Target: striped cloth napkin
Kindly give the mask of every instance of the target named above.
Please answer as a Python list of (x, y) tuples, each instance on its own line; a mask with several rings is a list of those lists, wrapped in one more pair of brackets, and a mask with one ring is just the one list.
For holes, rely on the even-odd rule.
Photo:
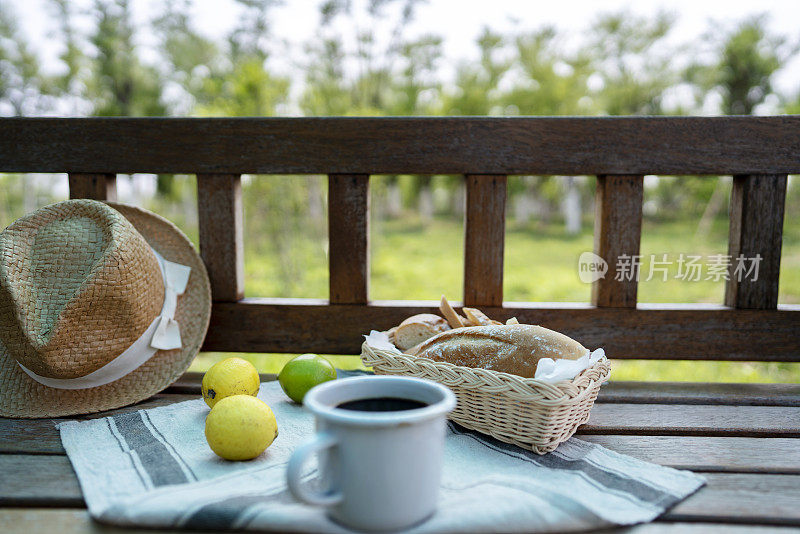
[[(344, 533), (349, 531), (326, 518), (324, 510), (297, 502), (288, 491), (285, 481), (285, 468), (292, 451), (314, 435), (313, 417), (285, 397), (276, 381), (262, 384), (259, 397), (274, 409), (281, 434), (262, 456), (248, 462), (227, 462), (213, 455), (204, 438), (204, 421), (209, 409), (201, 399), (89, 421), (70, 421), (59, 424), (62, 441), (77, 475), (91, 516), (100, 521), (117, 525), (186, 529), (235, 529), (292, 532)], [(547, 455), (540, 456), (448, 422), (443, 473), (438, 510), (430, 520), (406, 532), (417, 533), (574, 531), (650, 521), (703, 485), (705, 480), (692, 473), (650, 464), (574, 438)], [(316, 467), (309, 464), (306, 476), (312, 478)]]

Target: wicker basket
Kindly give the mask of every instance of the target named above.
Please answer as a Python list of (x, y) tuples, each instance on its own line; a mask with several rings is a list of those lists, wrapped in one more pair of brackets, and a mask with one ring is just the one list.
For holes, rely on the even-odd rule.
[(456, 394), (458, 405), (448, 418), (460, 425), (492, 436), (504, 442), (514, 444), (540, 454), (549, 452), (573, 435), (579, 426), (587, 421), (601, 384), (609, 378), (610, 364), (605, 356), (571, 380), (551, 383), (490, 370), (471, 368), (373, 348), (365, 342), (362, 346), (361, 358), (365, 366), (371, 367), (376, 374), (403, 375), (429, 379), (447, 386)]

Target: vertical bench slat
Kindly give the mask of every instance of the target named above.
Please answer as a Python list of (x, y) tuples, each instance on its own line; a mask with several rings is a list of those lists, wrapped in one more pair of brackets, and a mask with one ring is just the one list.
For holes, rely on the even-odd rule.
[(198, 218), (200, 251), (208, 272), (211, 284), (213, 301), (238, 301), (244, 297), (244, 270), (243, 217), (241, 179), (239, 174), (197, 174), (198, 205)]
[(616, 270), (618, 259), (623, 255), (634, 256), (639, 255), (642, 219), (643, 183), (643, 175), (599, 175), (597, 179), (595, 209), (594, 252), (607, 262), (608, 270), (605, 276), (592, 284), (592, 304), (599, 307), (636, 307), (638, 283), (634, 275), (631, 280), (616, 280)]
[(329, 298), (331, 303), (340, 304), (366, 304), (368, 300), (369, 272), (369, 174), (331, 174), (328, 178), (329, 194), (328, 198), (329, 208)]
[(115, 201), (117, 200), (116, 185), (116, 175), (104, 173), (71, 173), (68, 175), (69, 191), (69, 199), (76, 199), (85, 198), (89, 199)]
[(503, 298), (503, 273), (507, 177), (503, 175), (466, 175), (465, 249), (464, 278), (464, 304), (468, 306), (502, 306)]
[[(778, 300), (778, 289), (785, 201), (787, 185), (787, 174), (778, 175), (740, 175), (734, 176), (730, 207), (729, 248), (731, 267), (729, 272), (730, 278), (726, 284), (725, 305), (739, 308), (764, 309), (776, 309)], [(753, 280), (753, 275), (740, 277), (736, 272), (738, 255), (743, 255), (745, 270), (751, 267), (750, 259), (760, 255), (757, 280)]]

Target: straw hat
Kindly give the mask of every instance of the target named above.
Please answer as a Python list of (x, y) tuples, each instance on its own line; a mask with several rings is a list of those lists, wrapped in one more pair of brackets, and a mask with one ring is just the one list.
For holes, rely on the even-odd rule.
[(132, 206), (88, 200), (69, 200), (45, 207), (13, 223), (0, 234), (0, 415), (10, 417), (52, 417), (95, 412), (120, 407), (148, 398), (168, 386), (185, 372), (202, 344), (208, 326), (211, 304), (209, 279), (203, 263), (190, 241), (175, 225), (160, 216)]

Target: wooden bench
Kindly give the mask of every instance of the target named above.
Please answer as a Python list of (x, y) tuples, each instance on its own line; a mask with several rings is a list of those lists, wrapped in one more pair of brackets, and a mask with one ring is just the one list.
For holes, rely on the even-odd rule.
[[(465, 174), (467, 190), (463, 303), (480, 307), (494, 317), (542, 324), (569, 334), (590, 347), (603, 346), (612, 358), (767, 361), (800, 362), (800, 306), (777, 305), (782, 228), (787, 175), (800, 172), (800, 117), (752, 117), (674, 118), (337, 118), (304, 119), (0, 119), (0, 172), (68, 172), (71, 197), (114, 199), (116, 173), (197, 173), (200, 247), (212, 281), (214, 305), (205, 351), (358, 353), (364, 330), (391, 327), (410, 314), (436, 311), (434, 302), (378, 302), (369, 300), (369, 174)], [(729, 255), (762, 256), (758, 280), (727, 281), (724, 305), (637, 305), (637, 283), (608, 276), (594, 284), (591, 304), (503, 303), (502, 292), (506, 176), (510, 174), (597, 175), (595, 251), (613, 266), (619, 256), (639, 254), (644, 174), (734, 174), (730, 216)], [(652, 462), (703, 472), (709, 485), (653, 523), (625, 530), (639, 533), (682, 532), (735, 532), (753, 527), (800, 526), (800, 385), (611, 382), (603, 388), (589, 422), (579, 430), (579, 437)], [(241, 174), (328, 174), (329, 180), (330, 300), (244, 298)], [(17, 531), (59, 528), (63, 532), (112, 529), (91, 522), (52, 420), (0, 420), (0, 527)], [(200, 376), (189, 373), (162, 393), (122, 412), (198, 397)]]

